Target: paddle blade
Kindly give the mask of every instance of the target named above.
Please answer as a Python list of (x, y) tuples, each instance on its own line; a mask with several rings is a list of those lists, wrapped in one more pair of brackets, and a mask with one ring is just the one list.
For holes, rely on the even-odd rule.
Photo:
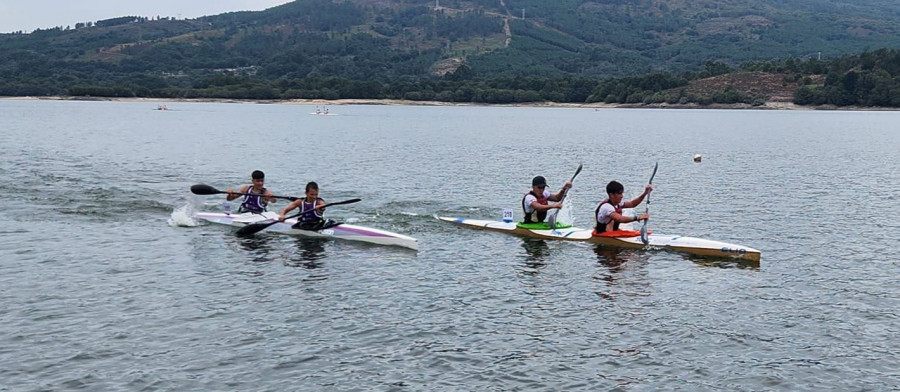
[(641, 240), (644, 245), (648, 245), (649, 244), (649, 240), (647, 228), (647, 222), (645, 219), (644, 223), (641, 228), (640, 233)]
[(575, 177), (581, 172), (583, 168), (583, 164), (579, 164), (579, 165), (575, 173), (572, 177), (570, 181), (574, 181)]
[(191, 186), (191, 192), (198, 195), (210, 195), (224, 193), (228, 193), (219, 190), (211, 186), (204, 184), (198, 184)]
[(252, 235), (265, 229), (279, 222), (276, 220), (271, 220), (273, 221), (268, 221), (252, 223), (245, 226), (237, 230), (236, 233), (239, 236), (247, 236)]

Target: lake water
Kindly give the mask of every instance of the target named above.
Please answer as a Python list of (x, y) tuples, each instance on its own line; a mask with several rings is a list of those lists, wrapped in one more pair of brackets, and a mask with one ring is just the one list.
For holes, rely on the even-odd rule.
[[(899, 112), (675, 110), (472, 107), (330, 106), (331, 116), (312, 116), (313, 106), (168, 102), (168, 111), (156, 111), (157, 102), (0, 101), (0, 173), (6, 184), (0, 189), (0, 252), (0, 390), (280, 391), (285, 390), (453, 391), (490, 390), (886, 391), (900, 389), (900, 264), (894, 251), (900, 238)], [(570, 196), (575, 224), (585, 228), (610, 179), (624, 183), (627, 197), (636, 196), (659, 161), (651, 207), (651, 231), (733, 242), (762, 250), (760, 265), (696, 258), (671, 252), (606, 249), (587, 244), (537, 241), (437, 222), (434, 215), (497, 219), (505, 207), (517, 208), (534, 175), (544, 175), (555, 189), (584, 164)], [(275, 194), (300, 196), (307, 181), (317, 181), (327, 202), (360, 197), (363, 202), (330, 208), (327, 217), (418, 237), (421, 250), (266, 235), (238, 239), (229, 228), (193, 223), (191, 211), (217, 211), (224, 197), (191, 195), (189, 186), (202, 182), (223, 189), (248, 183), (251, 170), (265, 170), (268, 186)]]

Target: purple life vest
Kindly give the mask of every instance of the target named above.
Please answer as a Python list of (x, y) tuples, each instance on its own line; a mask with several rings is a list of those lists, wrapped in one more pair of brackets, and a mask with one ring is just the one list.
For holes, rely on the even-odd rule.
[(322, 216), (321, 212), (315, 209), (316, 205), (320, 201), (325, 201), (318, 197), (313, 203), (307, 203), (305, 199), (301, 202), (300, 209), (301, 214), (298, 218), (298, 222), (314, 222), (322, 220)]
[(244, 212), (261, 213), (265, 211), (267, 203), (263, 201), (261, 195), (266, 193), (266, 188), (263, 188), (261, 192), (258, 194), (252, 192), (253, 188), (252, 186), (247, 189), (244, 195), (243, 201), (238, 211), (240, 213)]

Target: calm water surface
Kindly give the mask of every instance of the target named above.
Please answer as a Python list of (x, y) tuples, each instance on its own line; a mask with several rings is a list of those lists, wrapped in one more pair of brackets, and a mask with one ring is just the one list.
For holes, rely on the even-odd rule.
[[(23, 101), (0, 101), (0, 173), (6, 185), (0, 188), (0, 305), (0, 390), (244, 390), (248, 391), (321, 390), (445, 391), (492, 390), (888, 391), (900, 389), (900, 292), (898, 259), (894, 251), (900, 235), (899, 112), (631, 110), (475, 107), (331, 106), (332, 116), (309, 115), (314, 106), (167, 102), (170, 111), (155, 111), (156, 103)], [(638, 194), (657, 160), (659, 165), (651, 207), (651, 230), (745, 244), (764, 252), (761, 265), (695, 258), (670, 252), (605, 249), (585, 244), (536, 241), (442, 224), (434, 215), (498, 218), (503, 207), (516, 207), (534, 175), (544, 175), (556, 188), (585, 163), (571, 195), (576, 226), (586, 226), (608, 180), (620, 180), (630, 197)], [(330, 208), (328, 217), (411, 235), (420, 240), (420, 251), (336, 241), (305, 240), (271, 235), (237, 239), (228, 228), (193, 224), (191, 211), (218, 210), (222, 196), (192, 196), (188, 186), (203, 182), (221, 189), (245, 184), (255, 168), (267, 172), (267, 186), (279, 195), (301, 195), (306, 182), (316, 180), (326, 201), (360, 197), (361, 203)]]

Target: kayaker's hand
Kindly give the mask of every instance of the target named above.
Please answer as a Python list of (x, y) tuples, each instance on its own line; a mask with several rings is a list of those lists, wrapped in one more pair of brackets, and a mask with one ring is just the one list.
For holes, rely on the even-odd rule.
[(285, 213), (280, 213), (278, 219), (278, 221), (282, 222), (285, 221)]
[(553, 208), (561, 209), (563, 207), (562, 204), (563, 203), (555, 203), (554, 207)]
[(654, 189), (653, 185), (651, 184), (647, 184), (645, 187), (645, 193), (648, 194)]
[(636, 217), (636, 220), (639, 221), (645, 220), (649, 219), (649, 215), (647, 212)]
[(572, 182), (568, 181), (565, 184), (564, 182), (563, 189), (564, 191), (567, 190), (573, 186)]

